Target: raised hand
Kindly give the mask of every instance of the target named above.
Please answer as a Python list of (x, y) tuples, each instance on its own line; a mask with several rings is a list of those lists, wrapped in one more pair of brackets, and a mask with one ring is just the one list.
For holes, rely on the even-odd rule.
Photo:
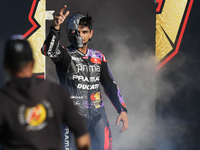
[(64, 12), (67, 7), (65, 4), (60, 10), (54, 17), (54, 24), (53, 25), (55, 29), (59, 30), (60, 29), (60, 25), (64, 22), (66, 18), (69, 14), (69, 10), (68, 12), (67, 10), (65, 14)]

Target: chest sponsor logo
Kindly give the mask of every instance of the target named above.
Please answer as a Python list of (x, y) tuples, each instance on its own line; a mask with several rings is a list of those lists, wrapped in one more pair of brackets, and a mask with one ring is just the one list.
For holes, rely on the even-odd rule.
[(83, 96), (72, 96), (69, 98), (74, 99), (83, 99)]
[(37, 104), (36, 106), (32, 107), (27, 106), (25, 105), (21, 105), (19, 108), (18, 115), (19, 121), (21, 125), (28, 124), (26, 128), (27, 131), (32, 130), (40, 130), (47, 126), (47, 124), (46, 120), (47, 116), (51, 118), (52, 117), (54, 116), (53, 108), (51, 106), (50, 102), (46, 100), (42, 100), (42, 102)]
[(98, 92), (97, 93), (93, 93), (90, 97), (91, 101), (92, 101), (94, 106), (96, 107), (94, 108), (100, 108), (102, 103), (101, 97), (100, 94), (102, 93)]
[(80, 64), (76, 64), (77, 70), (77, 72), (81, 72), (79, 71), (86, 72), (100, 72), (100, 66), (98, 65), (88, 65)]
[(87, 85), (89, 84), (78, 84), (77, 87), (78, 89), (91, 90), (98, 89), (99, 88), (99, 84)]
[(98, 92), (93, 94), (90, 96), (90, 99), (93, 101), (100, 100), (100, 92)]
[(85, 56), (81, 58), (85, 59), (89, 59), (88, 58), (87, 56)]
[(86, 82), (93, 82), (100, 81), (100, 76), (94, 77), (89, 77), (89, 78), (84, 76), (78, 75), (73, 75), (73, 80), (76, 80)]
[(92, 63), (101, 64), (101, 59), (97, 58), (91, 58), (91, 61)]

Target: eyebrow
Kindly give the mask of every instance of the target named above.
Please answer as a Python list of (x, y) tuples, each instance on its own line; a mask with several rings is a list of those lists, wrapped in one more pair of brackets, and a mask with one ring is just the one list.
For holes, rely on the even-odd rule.
[[(86, 29), (84, 30), (80, 31), (82, 32), (90, 32), (90, 30)], [(78, 32), (80, 32), (79, 30)]]

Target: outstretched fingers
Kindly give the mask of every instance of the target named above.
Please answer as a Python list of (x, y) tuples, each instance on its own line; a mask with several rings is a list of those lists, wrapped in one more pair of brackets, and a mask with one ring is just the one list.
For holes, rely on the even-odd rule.
[(58, 12), (63, 13), (67, 7), (65, 4), (60, 10), (60, 11)]
[(65, 5), (60, 9), (59, 14), (60, 15), (65, 19), (69, 14), (69, 10), (68, 12), (67, 10), (65, 14), (64, 12), (67, 7), (67, 5)]
[(54, 19), (54, 25), (55, 29), (58, 29), (56, 30), (60, 29), (60, 25), (64, 22), (67, 16), (69, 15), (69, 11), (65, 11), (67, 12), (65, 14), (64, 12), (67, 7), (65, 4), (55, 16)]

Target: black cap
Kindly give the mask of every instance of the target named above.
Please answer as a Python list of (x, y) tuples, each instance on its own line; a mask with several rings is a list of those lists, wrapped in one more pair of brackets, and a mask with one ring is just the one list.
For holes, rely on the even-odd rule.
[(22, 35), (12, 35), (7, 41), (5, 45), (4, 58), (5, 63), (12, 66), (13, 65), (17, 65), (24, 61), (28, 61), (33, 60), (33, 57), (32, 50), (28, 41), (22, 38)]

